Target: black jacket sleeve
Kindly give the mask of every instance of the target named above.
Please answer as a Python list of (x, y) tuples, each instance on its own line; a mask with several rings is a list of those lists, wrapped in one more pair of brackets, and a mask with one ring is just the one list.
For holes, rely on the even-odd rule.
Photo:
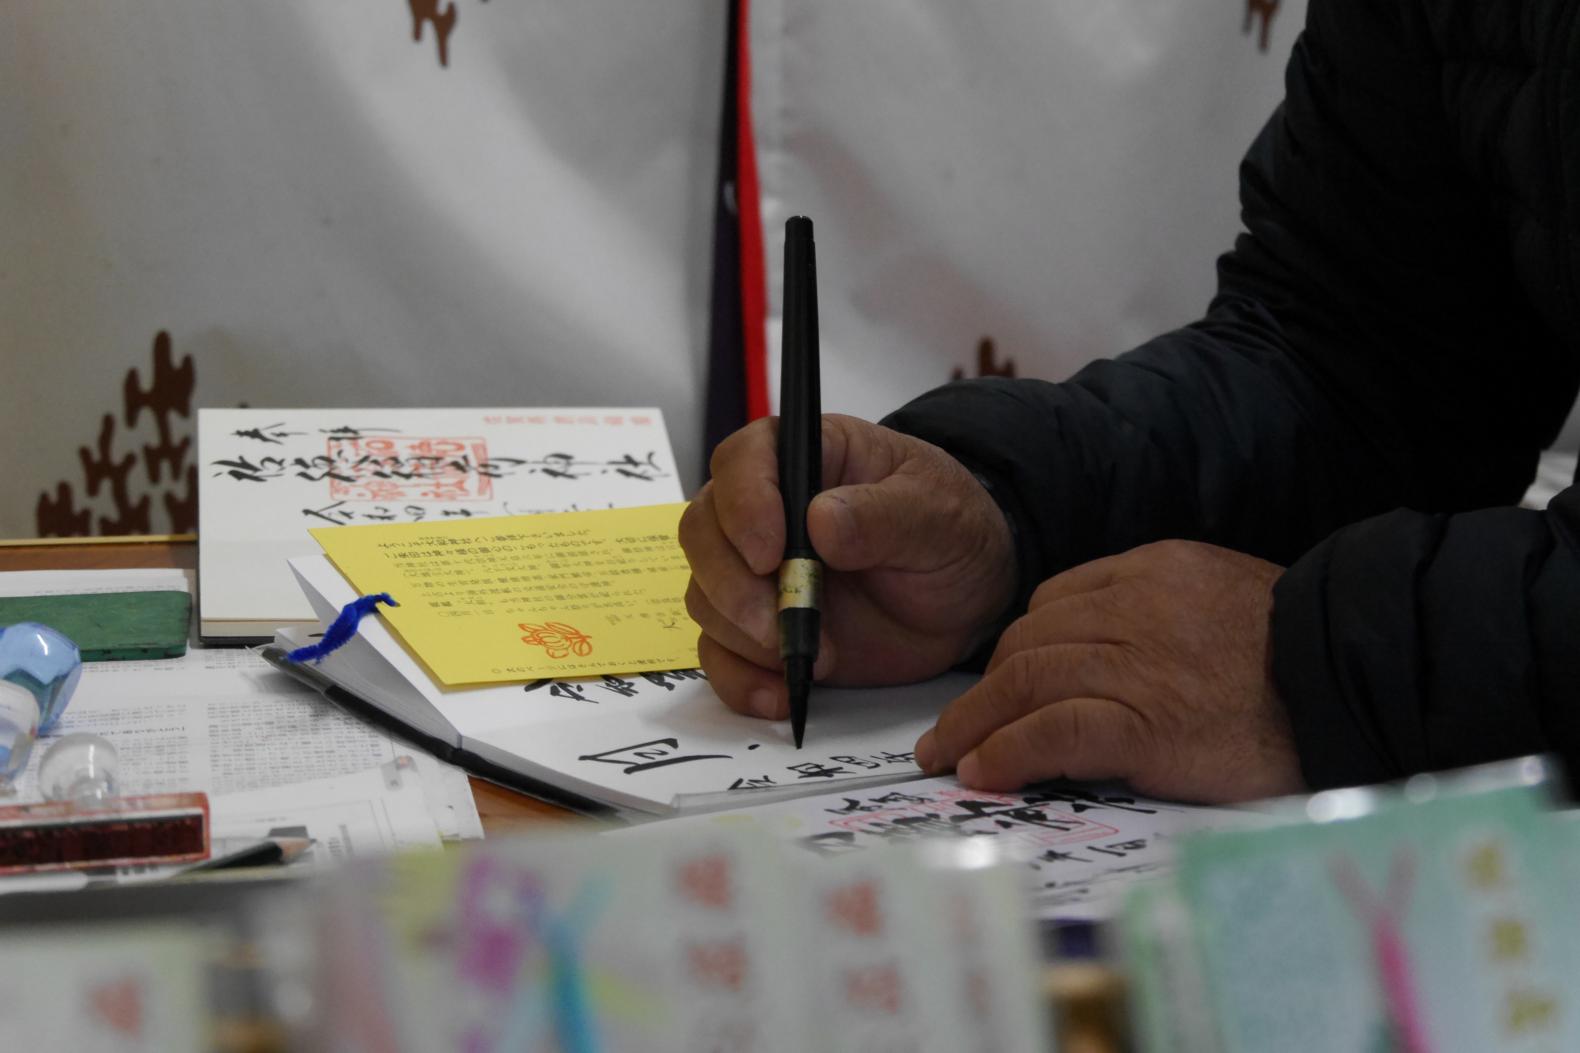
[(1580, 760), (1580, 668), (1559, 627), (1580, 625), (1580, 497), (1568, 492), (1546, 513), (1483, 509), (1516, 503), (1576, 394), (1576, 357), (1555, 334), (1572, 325), (1572, 291), (1543, 294), (1541, 247), (1556, 243), (1524, 187), (1544, 187), (1545, 125), (1516, 94), (1476, 96), (1455, 73), (1468, 61), (1432, 4), (1313, 2), (1287, 73), (1286, 98), (1241, 165), (1242, 235), (1219, 264), (1219, 290), (1204, 320), (1083, 370), (1067, 383), (985, 380), (950, 385), (916, 399), (884, 422), (945, 447), (988, 482), (1017, 530), (1023, 599), (1037, 582), (1076, 563), (1166, 537), (1205, 540), (1293, 566), (1279, 583), (1274, 611), (1274, 676), (1292, 716), (1306, 776), (1315, 787), (1365, 781), (1551, 747)]

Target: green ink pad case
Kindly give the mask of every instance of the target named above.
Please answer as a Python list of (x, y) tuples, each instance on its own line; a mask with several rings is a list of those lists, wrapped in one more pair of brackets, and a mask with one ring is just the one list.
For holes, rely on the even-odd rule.
[(0, 626), (29, 621), (42, 623), (60, 631), (78, 645), (83, 661), (150, 659), (176, 657), (186, 653), (192, 597), (184, 591), (167, 590), (45, 596), (0, 597)]

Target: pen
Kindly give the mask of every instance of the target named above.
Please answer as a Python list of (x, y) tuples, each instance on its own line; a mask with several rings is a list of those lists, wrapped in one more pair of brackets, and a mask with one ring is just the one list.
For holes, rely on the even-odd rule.
[(812, 221), (799, 215), (786, 221), (779, 429), (777, 439), (779, 482), (785, 511), (786, 547), (779, 573), (778, 610), (779, 640), (789, 698), (792, 729), (797, 749), (803, 742), (813, 667), (818, 653), (822, 565), (807, 535), (806, 516), (809, 503), (821, 489), (821, 418), (815, 263)]
[(312, 839), (298, 836), (263, 840), (234, 852), (213, 858), (184, 868), (181, 873), (268, 866), (292, 863), (314, 844)]

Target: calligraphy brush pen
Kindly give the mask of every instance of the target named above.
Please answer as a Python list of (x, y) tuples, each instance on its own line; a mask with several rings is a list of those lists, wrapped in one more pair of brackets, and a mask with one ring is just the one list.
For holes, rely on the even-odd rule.
[(778, 610), (779, 641), (788, 692), (793, 736), (798, 750), (803, 742), (813, 670), (818, 651), (822, 565), (810, 541), (806, 524), (807, 506), (821, 489), (821, 420), (815, 260), (812, 221), (799, 215), (786, 221), (779, 430), (777, 437), (779, 480), (785, 513), (786, 549), (779, 573)]

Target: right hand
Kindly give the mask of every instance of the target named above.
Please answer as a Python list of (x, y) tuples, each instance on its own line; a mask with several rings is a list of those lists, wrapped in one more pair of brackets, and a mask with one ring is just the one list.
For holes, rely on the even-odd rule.
[[(814, 678), (834, 684), (872, 685), (914, 682), (939, 674), (964, 658), (1007, 608), (1014, 595), (1015, 569), (1012, 537), (1001, 511), (979, 481), (953, 457), (932, 444), (850, 416), (825, 415), (822, 422), (823, 490), (808, 507), (807, 524), (812, 543), (824, 564), (821, 640)], [(777, 574), (785, 545), (784, 512), (778, 485), (776, 448), (777, 418), (763, 418), (720, 443), (711, 460), (712, 477), (680, 520), (679, 539), (692, 568), (686, 608), (702, 629), (698, 657), (718, 696), (734, 710), (773, 719), (785, 718), (789, 708), (777, 643)]]

